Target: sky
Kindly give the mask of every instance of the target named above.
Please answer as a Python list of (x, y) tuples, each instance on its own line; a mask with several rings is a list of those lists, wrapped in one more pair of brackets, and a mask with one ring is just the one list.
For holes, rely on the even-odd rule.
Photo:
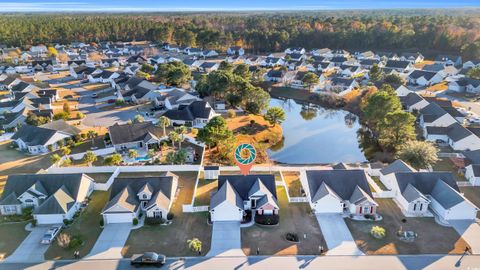
[(480, 7), (480, 0), (367, 0), (238, 0), (234, 1), (222, 0), (181, 0), (177, 1), (165, 0), (57, 0), (19, 0), (15, 1), (9, 0), (0, 0), (0, 12), (30, 12), (73, 11), (108, 11), (112, 12), (157, 11), (207, 11), (211, 10), (222, 11), (274, 10), (325, 10), (348, 9), (387, 9), (410, 8), (451, 8)]

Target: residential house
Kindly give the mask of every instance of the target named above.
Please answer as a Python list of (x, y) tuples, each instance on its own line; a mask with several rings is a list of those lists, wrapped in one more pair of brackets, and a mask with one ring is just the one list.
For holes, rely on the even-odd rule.
[(138, 155), (142, 154), (146, 155), (149, 149), (155, 148), (159, 148), (159, 143), (164, 139), (163, 134), (163, 130), (152, 123), (147, 121), (143, 122), (126, 124), (121, 125), (117, 123), (112, 126), (108, 127), (108, 133), (111, 144), (115, 147), (116, 151), (120, 152), (125, 151), (130, 149), (134, 149), (141, 153)]
[(420, 125), (424, 130), (424, 134), (426, 134), (426, 126), (448, 127), (452, 124), (457, 122), (456, 119), (449, 114), (441, 107), (435, 103), (430, 103), (430, 104), (421, 109), (420, 110)]
[(311, 86), (306, 86), (304, 82), (303, 81), (304, 76), (309, 72), (302, 71), (298, 71), (290, 83), (290, 87), (302, 89), (309, 88), (310, 91), (315, 91), (320, 90), (323, 86), (326, 80), (323, 74), (320, 74), (319, 79), (317, 83)]
[(397, 72), (402, 73), (406, 73), (410, 71), (414, 68), (411, 62), (410, 61), (392, 60), (388, 60), (385, 65), (385, 68), (394, 70)]
[(406, 216), (431, 216), (430, 210), (442, 220), (475, 220), (478, 208), (462, 195), (451, 172), (400, 172), (393, 175), (393, 191), (395, 195), (394, 199)]
[(177, 109), (168, 110), (162, 115), (170, 119), (173, 125), (183, 125), (202, 128), (217, 114), (215, 112), (208, 102), (202, 101), (195, 101), (187, 105), (179, 105)]
[(264, 79), (266, 81), (272, 82), (276, 82), (285, 83), (286, 77), (286, 73), (284, 70), (276, 69), (271, 69), (265, 74)]
[(227, 49), (227, 54), (230, 55), (244, 55), (244, 49), (240, 46), (232, 46)]
[(446, 66), (453, 66), (457, 67), (462, 66), (462, 60), (461, 56), (455, 55), (439, 55), (435, 58), (435, 62), (438, 63), (442, 64)]
[(168, 110), (172, 109), (176, 109), (181, 105), (188, 105), (195, 101), (200, 101), (201, 99), (191, 94), (186, 92), (185, 90), (176, 88), (172, 88), (174, 89), (169, 89), (162, 91), (160, 96), (158, 98), (157, 96), (156, 104), (157, 106), (164, 107)]
[(289, 55), (294, 54), (300, 54), (302, 55), (306, 53), (304, 52), (306, 52), (304, 48), (300, 47), (293, 47), (291, 48), (287, 48), (285, 51), (285, 53)]
[(445, 142), (449, 144), (451, 148), (457, 151), (463, 151), (476, 150), (480, 149), (480, 138), (469, 130), (458, 123), (456, 122), (447, 127), (437, 126), (426, 126), (426, 132), (424, 135), (426, 140), (436, 142)]
[(203, 52), (202, 50), (201, 56), (202, 56), (206, 58), (215, 57), (219, 55), (217, 51), (213, 50), (204, 50)]
[(334, 92), (338, 95), (342, 96), (346, 94), (359, 87), (358, 83), (354, 79), (350, 78), (337, 77), (333, 77), (328, 80), (327, 79), (325, 89), (328, 91)]
[(274, 57), (268, 57), (264, 59), (263, 59), (260, 65), (264, 67), (269, 67), (282, 66), (286, 63), (285, 62), (282, 58)]
[(407, 111), (412, 112), (418, 112), (422, 109), (431, 104), (427, 101), (421, 96), (414, 92), (410, 92), (405, 96), (400, 96), (400, 100), (403, 106)]
[(409, 83), (414, 85), (427, 86), (433, 85), (439, 83), (443, 81), (443, 77), (437, 72), (433, 72), (421, 70), (415, 70), (409, 74), (407, 78)]
[(361, 66), (351, 65), (342, 64), (339, 68), (339, 74), (343, 77), (357, 77), (362, 75), (365, 74), (365, 70), (362, 69)]
[(63, 224), (65, 220), (71, 220), (76, 212), (80, 210), (81, 204), (89, 197), (93, 190), (94, 186), (94, 180), (85, 174), (67, 174), (35, 174), (13, 175), (8, 176), (0, 202), (0, 214), (5, 215), (21, 215), (24, 208), (33, 208), (32, 216), (38, 224)]
[(480, 164), (476, 163), (477, 164), (470, 164), (465, 167), (465, 177), (472, 185), (473, 186), (480, 186)]
[(213, 222), (220, 221), (242, 221), (247, 214), (246, 211), (251, 211), (253, 215), (279, 215), (279, 205), (277, 199), (275, 180), (274, 175), (255, 175), (219, 175), (217, 191), (211, 196), (210, 205), (210, 217)]
[(134, 219), (140, 219), (140, 212), (148, 218), (150, 218), (166, 220), (172, 206), (175, 195), (178, 185), (178, 176), (169, 172), (164, 175), (166, 176), (154, 177), (124, 178), (116, 178), (111, 186), (110, 199), (105, 206), (101, 213), (105, 224), (120, 223), (132, 223)]
[(421, 62), (424, 60), (424, 56), (420, 53), (418, 52), (414, 53), (410, 53), (406, 52), (400, 55), (399, 60), (404, 61), (408, 61), (413, 64)]
[(40, 126), (24, 125), (10, 138), (17, 144), (19, 150), (26, 151), (31, 154), (40, 154), (48, 152), (48, 146), (52, 145), (53, 149), (58, 149), (58, 142), (63, 141), (80, 133), (80, 129), (69, 125), (64, 120), (57, 120)]
[(114, 82), (114, 79), (118, 78), (120, 75), (119, 73), (106, 70), (104, 70), (99, 73), (93, 74), (88, 75), (87, 77), (90, 83), (110, 83), (110, 84)]
[(462, 77), (457, 80), (455, 80), (449, 81), (448, 86), (448, 90), (451, 91), (460, 92), (464, 92), (476, 94), (480, 93), (480, 80), (467, 77)]
[(332, 170), (308, 170), (305, 172), (301, 172), (301, 178), (305, 179), (304, 184), (307, 198), (312, 209), (316, 213), (330, 213), (347, 214), (353, 216), (358, 216), (375, 215), (378, 205), (374, 200), (368, 184), (367, 176), (364, 170), (360, 170), (352, 169), (348, 170), (342, 169), (336, 169)]
[(212, 62), (204, 61), (199, 67), (200, 71), (207, 73), (217, 70), (219, 67), (220, 66), (218, 62)]

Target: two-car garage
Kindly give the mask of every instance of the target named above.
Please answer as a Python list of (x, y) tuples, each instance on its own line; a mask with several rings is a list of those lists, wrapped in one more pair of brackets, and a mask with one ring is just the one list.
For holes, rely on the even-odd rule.
[(129, 212), (130, 213), (104, 213), (103, 216), (105, 224), (120, 223), (132, 223), (133, 219), (135, 216), (134, 214)]

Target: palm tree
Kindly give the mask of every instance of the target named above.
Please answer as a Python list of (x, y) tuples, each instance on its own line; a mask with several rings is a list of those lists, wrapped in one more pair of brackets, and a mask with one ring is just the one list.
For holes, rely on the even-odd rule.
[(129, 149), (128, 153), (128, 157), (131, 159), (136, 159), (134, 158), (138, 157), (138, 152), (134, 149)]
[(87, 138), (92, 140), (91, 143), (92, 141), (92, 146), (94, 146), (94, 140), (97, 135), (98, 134), (94, 131), (92, 130), (89, 130), (87, 134)]
[(200, 254), (202, 249), (202, 243), (198, 238), (194, 238), (187, 241), (188, 246), (192, 251), (197, 252)]
[(163, 136), (166, 136), (166, 126), (170, 126), (171, 122), (170, 119), (164, 116), (161, 116), (159, 119), (158, 125), (163, 128)]
[(178, 133), (174, 131), (170, 132), (168, 136), (169, 138), (172, 142), (172, 146), (175, 147), (175, 142), (180, 141), (180, 137)]
[(181, 151), (181, 143), (184, 139), (184, 134), (188, 133), (187, 132), (187, 128), (185, 126), (182, 126), (178, 127), (174, 130), (180, 135), (179, 142), (179, 148)]

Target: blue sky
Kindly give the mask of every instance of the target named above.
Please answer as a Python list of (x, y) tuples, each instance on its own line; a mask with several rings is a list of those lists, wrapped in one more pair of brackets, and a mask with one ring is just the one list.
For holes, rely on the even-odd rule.
[(310, 0), (249, 0), (245, 1), (239, 0), (235, 1), (215, 0), (181, 0), (177, 1), (161, 0), (60, 0), (19, 0), (15, 1), (9, 0), (0, 0), (0, 12), (23, 11), (115, 11), (119, 12), (126, 11), (187, 11), (224, 10), (320, 10), (347, 9), (378, 9), (401, 8), (450, 8), (473, 7), (480, 7), (480, 0), (475, 0), (402, 0)]

